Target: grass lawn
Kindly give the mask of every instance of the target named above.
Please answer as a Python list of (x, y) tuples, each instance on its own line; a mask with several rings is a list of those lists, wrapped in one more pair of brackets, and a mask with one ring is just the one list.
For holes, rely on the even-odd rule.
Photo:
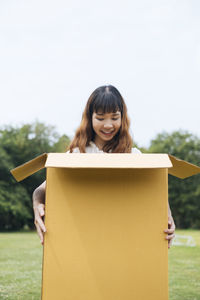
[[(24, 232), (20, 233), (0, 233), (0, 299), (19, 300), (39, 300), (41, 292), (41, 276), (42, 254), (42, 247), (35, 232)], [(176, 230), (176, 234), (185, 235), (190, 235), (194, 238), (197, 245), (196, 247), (174, 246), (169, 250), (169, 258), (170, 300), (200, 300), (200, 230)], [(157, 300), (163, 300), (161, 299), (154, 299)]]
[(37, 236), (35, 232), (25, 232), (23, 233), (0, 233), (0, 299), (19, 300), (23, 299), (24, 300), (40, 299), (41, 289), (41, 276), (42, 254), (42, 247)]
[(169, 282), (170, 300), (200, 300), (200, 230), (176, 230), (176, 234), (183, 235), (188, 235), (193, 237), (196, 243), (196, 247), (176, 246), (171, 247), (169, 251)]

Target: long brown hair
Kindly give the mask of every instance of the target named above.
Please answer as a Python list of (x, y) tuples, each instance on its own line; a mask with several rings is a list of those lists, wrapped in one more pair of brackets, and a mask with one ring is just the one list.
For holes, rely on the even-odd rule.
[(121, 126), (119, 130), (115, 136), (109, 141), (104, 145), (102, 150), (105, 152), (120, 153), (130, 153), (132, 148), (133, 141), (129, 133), (130, 122), (127, 113), (127, 108), (123, 98), (118, 90), (112, 85), (102, 86), (96, 89), (91, 95), (88, 100), (82, 116), (82, 120), (80, 125), (75, 134), (75, 136), (71, 143), (69, 147), (71, 154), (74, 148), (78, 147), (81, 153), (86, 153), (85, 149), (91, 141), (94, 141), (95, 135), (92, 124), (92, 118), (93, 112), (98, 113), (98, 112), (105, 113), (114, 113), (120, 110), (121, 114)]

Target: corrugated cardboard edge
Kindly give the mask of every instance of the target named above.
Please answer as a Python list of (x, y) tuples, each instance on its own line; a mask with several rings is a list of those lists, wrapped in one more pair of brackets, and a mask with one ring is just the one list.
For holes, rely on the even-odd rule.
[(124, 154), (118, 153), (100, 153), (102, 154), (96, 153), (76, 153), (72, 155), (64, 153), (49, 153), (45, 166), (47, 167), (62, 168), (90, 168), (88, 169), (95, 168), (108, 168), (131, 169), (137, 169), (160, 168), (171, 168), (172, 164), (169, 158), (168, 154), (138, 154), (122, 153)]
[(11, 173), (18, 182), (22, 180), (40, 170), (44, 168), (47, 158), (47, 153), (45, 153), (35, 158), (16, 168), (11, 170)]
[(168, 172), (169, 174), (177, 177), (183, 179), (197, 174), (200, 173), (200, 167), (199, 167), (195, 165), (185, 161), (177, 158), (171, 155), (168, 155), (172, 163), (173, 167), (168, 169)]

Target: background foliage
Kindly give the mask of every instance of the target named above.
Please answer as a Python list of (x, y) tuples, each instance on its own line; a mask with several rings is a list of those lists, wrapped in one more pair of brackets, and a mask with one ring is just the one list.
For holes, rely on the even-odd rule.
[(10, 170), (19, 165), (24, 163), (45, 152), (65, 152), (70, 140), (66, 135), (59, 136), (56, 132), (54, 127), (45, 125), (41, 123), (37, 122), (33, 124), (26, 124), (21, 127), (17, 128), (10, 126), (6, 126), (0, 130), (0, 230), (17, 230), (23, 228), (25, 225), (32, 229), (33, 225), (32, 198), (33, 190), (45, 180), (45, 170), (40, 171), (19, 183), (17, 183), (10, 173)]
[[(42, 123), (37, 122), (33, 124), (26, 124), (18, 128), (10, 126), (6, 126), (0, 130), (0, 230), (18, 230), (25, 227), (33, 228), (32, 195), (35, 188), (45, 180), (45, 170), (40, 171), (19, 183), (17, 183), (10, 173), (11, 169), (45, 152), (65, 152), (69, 144), (70, 140), (66, 135), (61, 136), (56, 132), (54, 127), (48, 126)], [(181, 180), (169, 175), (169, 186), (170, 204), (177, 228), (189, 228), (200, 229), (200, 174), (187, 179)], [(141, 148), (141, 152), (160, 153), (168, 153), (177, 157), (198, 165), (200, 162), (200, 139), (187, 131), (178, 131), (171, 133), (163, 133), (159, 134), (152, 140), (149, 149)]]
[[(169, 175), (169, 199), (172, 212), (175, 219), (176, 226), (183, 229), (190, 228), (200, 228), (200, 174), (182, 180), (173, 176)], [(200, 163), (200, 140), (198, 137), (191, 134), (185, 131), (176, 131), (171, 134), (165, 133), (159, 134), (155, 139), (151, 141), (151, 145), (149, 149), (148, 148), (149, 152), (158, 153), (168, 153), (182, 159), (194, 164), (199, 165)]]

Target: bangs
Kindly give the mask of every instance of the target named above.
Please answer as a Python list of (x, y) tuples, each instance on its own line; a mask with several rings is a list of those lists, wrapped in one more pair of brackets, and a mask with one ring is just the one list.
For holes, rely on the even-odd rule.
[(120, 110), (121, 114), (123, 110), (123, 106), (120, 98), (112, 93), (113, 92), (105, 92), (107, 93), (99, 94), (97, 95), (94, 100), (92, 104), (91, 111), (91, 113), (95, 112), (96, 113), (104, 113), (102, 114), (109, 113), (115, 113)]

